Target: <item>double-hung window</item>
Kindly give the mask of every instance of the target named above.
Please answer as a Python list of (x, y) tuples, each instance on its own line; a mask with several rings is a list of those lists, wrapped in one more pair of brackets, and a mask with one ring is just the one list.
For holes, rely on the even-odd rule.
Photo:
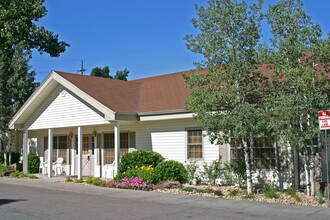
[(202, 130), (200, 129), (191, 129), (187, 130), (187, 159), (202, 159), (203, 157), (203, 139)]
[[(104, 163), (107, 164), (111, 164), (114, 162), (115, 158), (114, 139), (114, 133), (106, 133), (108, 134), (104, 134)], [(121, 157), (128, 152), (129, 144), (129, 133), (125, 132), (127, 133), (120, 133), (120, 157)]]

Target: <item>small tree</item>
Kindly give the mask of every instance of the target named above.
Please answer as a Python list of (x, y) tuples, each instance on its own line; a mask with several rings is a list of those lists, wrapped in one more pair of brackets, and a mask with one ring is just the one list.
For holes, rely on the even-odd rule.
[[(307, 15), (303, 9), (303, 3), (299, 0), (282, 0), (277, 3), (270, 6), (266, 14), (267, 20), (270, 25), (271, 31), (273, 35), (271, 53), (269, 61), (274, 69), (273, 84), (273, 92), (269, 93), (269, 110), (272, 114), (271, 126), (276, 135), (282, 135), (288, 143), (298, 151), (304, 155), (304, 165), (307, 183), (310, 181), (309, 175), (311, 170), (313, 179), (314, 179), (313, 169), (314, 169), (309, 157), (314, 149), (306, 147), (312, 144), (312, 140), (319, 132), (316, 112), (321, 109), (325, 109), (330, 106), (327, 96), (330, 86), (324, 79), (324, 75), (327, 70), (326, 66), (330, 63), (329, 40), (322, 40), (322, 31), (320, 26), (311, 21), (311, 17)], [(307, 195), (311, 195), (310, 184), (307, 185)], [(299, 179), (299, 171), (296, 170), (295, 177)]]
[(206, 129), (211, 141), (217, 141), (218, 143), (229, 142), (230, 138), (242, 140), (245, 158), (247, 183), (247, 190), (250, 195), (252, 191), (251, 166), (251, 160), (249, 152), (253, 147), (253, 137), (263, 135), (265, 128), (263, 101), (266, 79), (258, 70), (261, 64), (259, 58), (258, 42), (260, 38), (261, 14), (260, 10), (263, 2), (261, 0), (256, 4), (247, 5), (245, 1), (239, 3), (234, 0), (209, 0), (207, 8), (200, 6), (196, 6), (197, 18), (192, 20), (193, 26), (201, 31), (196, 36), (190, 35), (186, 35), (187, 46), (191, 51), (202, 54), (206, 58), (202, 62), (197, 64), (197, 67), (208, 67), (210, 71), (206, 74), (198, 74), (186, 75), (185, 78), (187, 87), (191, 89), (187, 102), (188, 109), (195, 113), (197, 121)]

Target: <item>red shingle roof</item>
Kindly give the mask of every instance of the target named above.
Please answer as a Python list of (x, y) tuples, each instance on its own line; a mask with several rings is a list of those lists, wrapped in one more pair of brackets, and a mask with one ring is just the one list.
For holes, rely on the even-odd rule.
[[(92, 76), (88, 76), (62, 72), (58, 71), (54, 71), (58, 74), (87, 94), (95, 99), (115, 112), (126, 113), (142, 113), (168, 111), (181, 111), (185, 109), (185, 100), (188, 94), (188, 90), (185, 86), (184, 80), (182, 75), (184, 74), (190, 73), (190, 71), (181, 72), (129, 81), (115, 80)], [(200, 70), (203, 72), (206, 70)]]

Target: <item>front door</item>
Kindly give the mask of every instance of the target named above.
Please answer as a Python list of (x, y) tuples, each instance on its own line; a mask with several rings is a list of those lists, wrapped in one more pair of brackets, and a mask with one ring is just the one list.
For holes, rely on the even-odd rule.
[[(94, 154), (95, 144), (94, 137), (91, 135), (85, 135), (83, 136), (82, 145), (82, 175), (85, 176), (93, 176), (94, 174)], [(76, 165), (78, 160), (78, 155), (76, 153)], [(76, 167), (76, 174), (77, 172), (78, 166), (74, 166)], [(76, 146), (78, 146), (78, 141), (76, 141)]]

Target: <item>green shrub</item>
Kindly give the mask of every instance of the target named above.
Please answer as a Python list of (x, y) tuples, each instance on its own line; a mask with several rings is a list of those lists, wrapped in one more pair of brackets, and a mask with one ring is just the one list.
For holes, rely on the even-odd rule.
[(94, 179), (92, 179), (94, 178), (90, 176), (88, 177), (87, 178), (85, 182), (88, 184), (92, 184)]
[(181, 189), (182, 191), (191, 192), (196, 192), (197, 190), (197, 188), (193, 187), (185, 187)]
[(262, 192), (266, 198), (272, 199), (276, 199), (280, 197), (279, 196), (276, 191), (276, 189), (268, 185), (264, 185), (266, 186), (262, 189)]
[(78, 183), (83, 183), (84, 182), (83, 178), (78, 179), (78, 178), (73, 182)]
[(152, 168), (149, 169), (144, 166), (143, 166), (139, 168), (129, 169), (125, 172), (117, 175), (116, 179), (120, 179), (126, 177), (140, 177), (145, 181), (149, 183), (154, 183), (155, 181), (154, 169)]
[(221, 165), (221, 164), (220, 160), (215, 160), (209, 165), (206, 163), (205, 162), (203, 166), (204, 170), (202, 173), (204, 177), (204, 179), (207, 179), (209, 184), (214, 185), (215, 185), (216, 180), (220, 178), (222, 174)]
[(292, 196), (296, 195), (296, 190), (290, 187), (288, 188), (283, 190), (284, 193), (290, 196)]
[(32, 179), (38, 179), (38, 177), (37, 176), (32, 174), (28, 174), (27, 178)]
[(65, 183), (66, 182), (73, 182), (73, 181), (70, 177), (66, 177)]
[(234, 197), (238, 195), (239, 195), (239, 190), (235, 189), (229, 191), (229, 195), (232, 197)]
[(40, 160), (38, 155), (34, 154), (29, 154), (28, 157), (28, 172), (31, 173), (38, 173), (39, 171)]
[(197, 165), (196, 161), (192, 161), (192, 162), (186, 164), (186, 167), (185, 167), (187, 171), (188, 175), (188, 180), (190, 184), (196, 183), (194, 184), (198, 185), (200, 182), (200, 178), (197, 173), (198, 167), (198, 163)]
[(11, 177), (19, 177), (19, 176), (21, 172), (20, 172), (17, 170), (10, 174)]
[(123, 173), (130, 169), (138, 168), (144, 166), (149, 166), (156, 167), (160, 162), (164, 161), (164, 159), (162, 155), (158, 153), (153, 151), (139, 150), (140, 151), (136, 151), (129, 153), (125, 154), (121, 159), (119, 164), (118, 165), (118, 171), (119, 173)]
[(182, 163), (172, 160), (168, 160), (170, 161), (165, 161), (158, 164), (155, 169), (155, 180), (156, 182), (166, 180), (173, 180), (181, 182), (179, 183), (183, 183), (187, 182), (188, 178), (188, 174)]
[(100, 186), (102, 182), (103, 181), (99, 178), (95, 178), (92, 180), (92, 184), (96, 186)]
[(246, 168), (244, 160), (232, 160), (228, 162), (225, 162), (224, 165), (224, 169), (223, 167), (224, 172), (224, 176), (228, 183), (231, 184), (237, 183), (240, 187), (243, 184), (246, 178)]
[(0, 164), (0, 173), (3, 172), (11, 170), (14, 170), (12, 167), (4, 164)]

